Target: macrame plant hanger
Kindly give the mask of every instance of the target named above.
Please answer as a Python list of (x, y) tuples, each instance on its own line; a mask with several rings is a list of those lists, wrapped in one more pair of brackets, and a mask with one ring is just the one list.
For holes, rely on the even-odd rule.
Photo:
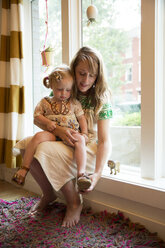
[(87, 17), (88, 18), (87, 22), (87, 26), (90, 26), (88, 25), (92, 24), (96, 22), (96, 19), (98, 11), (95, 5), (93, 5), (93, 0), (91, 0), (91, 5), (89, 6), (88, 7), (86, 11)]
[(48, 33), (48, 6), (47, 1), (49, 0), (45, 0), (46, 6), (46, 21), (45, 19), (46, 29), (45, 40), (43, 50), (41, 53), (42, 61), (42, 65), (47, 67), (47, 68), (51, 65), (53, 64), (53, 60), (54, 50), (53, 48), (49, 47), (46, 48), (46, 44)]

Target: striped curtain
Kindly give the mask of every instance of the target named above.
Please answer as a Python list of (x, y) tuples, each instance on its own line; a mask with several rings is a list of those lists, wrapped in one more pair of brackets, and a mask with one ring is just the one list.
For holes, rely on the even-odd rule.
[(0, 48), (0, 164), (5, 163), (8, 168), (14, 168), (20, 165), (21, 161), (20, 157), (15, 158), (12, 154), (12, 149), (17, 141), (24, 137), (24, 95), (23, 65), (23, 48), (22, 44), (23, 16), (23, 4), (21, 0), (1, 0), (2, 5), (1, 8), (1, 25)]

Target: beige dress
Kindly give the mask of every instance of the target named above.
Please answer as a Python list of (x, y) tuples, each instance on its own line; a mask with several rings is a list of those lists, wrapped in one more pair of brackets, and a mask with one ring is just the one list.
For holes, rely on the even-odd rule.
[[(38, 145), (37, 149), (34, 156), (40, 163), (47, 177), (55, 190), (58, 191), (60, 190), (62, 186), (72, 179), (76, 178), (77, 172), (77, 167), (75, 163), (74, 156), (74, 148), (64, 144), (62, 141), (44, 142)], [(97, 147), (97, 121), (103, 119), (108, 119), (112, 117), (112, 109), (109, 95), (105, 95), (102, 99), (102, 106), (98, 112), (97, 116), (94, 116), (94, 109), (90, 100), (83, 96), (80, 97), (79, 100), (81, 102), (87, 121), (88, 125), (89, 139), (90, 140), (87, 146), (87, 160), (86, 169), (87, 173), (93, 173), (95, 168), (96, 155)], [(30, 137), (20, 141), (16, 144), (15, 148), (20, 149), (25, 149), (28, 143), (31, 138)]]

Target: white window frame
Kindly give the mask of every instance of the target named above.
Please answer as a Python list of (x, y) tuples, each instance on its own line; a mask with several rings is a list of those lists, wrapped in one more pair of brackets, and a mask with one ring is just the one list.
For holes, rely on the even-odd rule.
[(81, 46), (81, 0), (61, 0), (61, 6), (62, 14), (61, 12), (62, 20), (62, 62), (68, 64), (70, 64), (69, 63), (76, 52)]

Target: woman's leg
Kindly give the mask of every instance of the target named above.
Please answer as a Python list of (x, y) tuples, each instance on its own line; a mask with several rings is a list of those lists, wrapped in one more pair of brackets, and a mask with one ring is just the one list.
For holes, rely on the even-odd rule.
[(30, 167), (30, 171), (33, 177), (36, 181), (40, 187), (43, 195), (42, 196), (40, 202), (35, 205), (30, 212), (41, 211), (49, 205), (49, 203), (53, 202), (57, 197), (53, 188), (45, 174), (39, 162), (34, 158), (32, 162)]
[[(82, 209), (82, 205), (80, 197), (80, 194), (78, 193), (72, 180), (68, 182), (61, 188), (62, 192), (67, 205), (67, 208), (65, 216), (62, 223), (62, 226), (67, 227), (71, 227), (75, 225), (79, 222)], [(43, 195), (39, 203), (34, 206), (31, 212), (34, 213), (38, 211), (42, 211), (44, 209), (53, 201), (57, 198), (53, 188), (45, 174), (39, 162), (35, 159), (33, 159), (33, 160), (30, 167), (30, 171), (32, 175), (41, 188)]]
[(82, 205), (80, 197), (80, 194), (78, 193), (72, 180), (71, 180), (64, 185), (61, 190), (63, 194), (67, 204), (67, 208), (65, 216), (63, 220), (62, 226), (65, 227), (71, 227), (75, 225), (79, 222), (82, 209)]
[[(72, 180), (71, 180), (64, 185), (61, 190), (63, 194), (66, 201), (67, 207), (66, 213), (63, 221), (62, 226), (67, 227), (71, 227), (75, 225), (79, 222), (82, 209), (82, 205), (80, 197), (80, 194), (78, 193)], [(52, 201), (56, 200), (57, 196), (56, 196), (52, 186), (48, 180), (39, 162), (35, 159), (34, 158), (30, 167), (30, 171), (32, 175), (39, 185), (42, 191), (43, 195), (39, 203), (38, 203), (32, 208), (31, 213), (35, 213), (37, 211), (41, 211), (47, 207)]]

